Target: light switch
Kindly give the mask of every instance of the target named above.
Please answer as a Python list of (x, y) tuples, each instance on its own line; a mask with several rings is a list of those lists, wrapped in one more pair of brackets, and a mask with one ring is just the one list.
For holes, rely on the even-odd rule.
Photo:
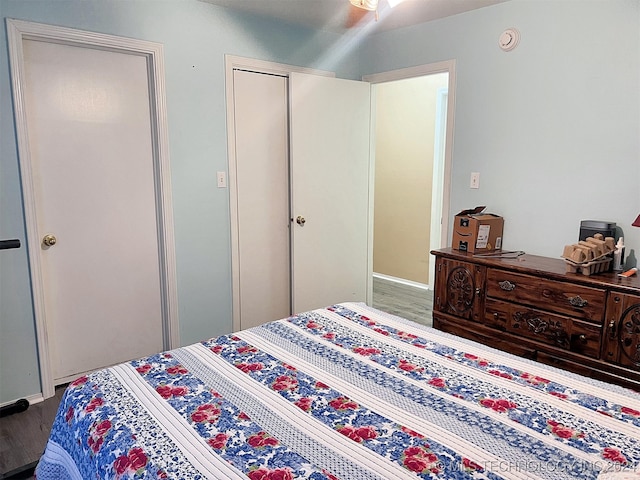
[(473, 172), (471, 173), (470, 184), (470, 188), (473, 189), (478, 189), (479, 187), (479, 179), (480, 173), (478, 172)]
[(226, 174), (224, 171), (218, 171), (217, 174), (217, 187), (220, 188), (225, 188), (227, 187)]

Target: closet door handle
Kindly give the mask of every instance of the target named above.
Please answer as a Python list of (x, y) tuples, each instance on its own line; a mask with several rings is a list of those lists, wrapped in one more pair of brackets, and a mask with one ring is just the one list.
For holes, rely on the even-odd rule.
[(296, 219), (296, 223), (300, 225), (301, 226), (305, 226), (303, 225), (307, 222), (306, 221), (304, 217), (299, 215)]

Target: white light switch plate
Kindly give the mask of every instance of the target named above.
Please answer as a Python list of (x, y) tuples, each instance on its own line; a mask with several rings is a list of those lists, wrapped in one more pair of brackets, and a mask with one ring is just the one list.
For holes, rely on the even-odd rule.
[(473, 172), (471, 173), (470, 184), (470, 188), (473, 189), (478, 189), (479, 187), (479, 179), (480, 173), (478, 172)]
[(226, 174), (224, 171), (218, 171), (217, 174), (217, 187), (220, 188), (225, 188), (227, 187)]

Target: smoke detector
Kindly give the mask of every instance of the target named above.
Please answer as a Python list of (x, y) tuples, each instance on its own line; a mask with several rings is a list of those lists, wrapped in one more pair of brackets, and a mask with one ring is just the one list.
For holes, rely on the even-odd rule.
[(520, 40), (520, 34), (518, 30), (514, 28), (508, 28), (502, 32), (498, 40), (498, 44), (501, 49), (505, 51), (510, 51), (514, 49), (518, 44)]

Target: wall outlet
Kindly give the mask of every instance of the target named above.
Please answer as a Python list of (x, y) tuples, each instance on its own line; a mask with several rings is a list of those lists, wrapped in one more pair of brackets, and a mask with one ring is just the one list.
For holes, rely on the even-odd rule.
[(479, 187), (479, 179), (480, 173), (478, 172), (473, 172), (471, 173), (470, 182), (470, 188), (473, 189), (478, 189)]

